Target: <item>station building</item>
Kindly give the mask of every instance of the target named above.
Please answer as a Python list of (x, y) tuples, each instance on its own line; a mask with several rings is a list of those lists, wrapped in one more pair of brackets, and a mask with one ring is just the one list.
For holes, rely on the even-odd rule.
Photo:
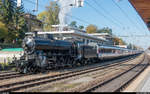
[(100, 36), (104, 36), (106, 37), (101, 37), (97, 35), (99, 34), (92, 34), (94, 35), (90, 34), (87, 34), (86, 31), (77, 29), (78, 28), (74, 28), (66, 25), (67, 26), (63, 26), (62, 30), (60, 30), (60, 26), (58, 25), (53, 25), (52, 31), (42, 32), (43, 31), (37, 33), (40, 34), (52, 34), (55, 39), (62, 40), (74, 40), (78, 41), (83, 42), (86, 44), (91, 43), (89, 42), (97, 43), (103, 45), (113, 45), (112, 41), (109, 40), (112, 40), (108, 38), (105, 36), (109, 36), (107, 34), (105, 34), (107, 35), (103, 34)]
[(90, 35), (100, 38), (107, 40), (107, 43), (105, 44), (110, 45), (114, 45), (114, 41), (113, 41), (115, 37), (116, 36), (111, 35), (107, 33), (94, 33), (90, 34)]

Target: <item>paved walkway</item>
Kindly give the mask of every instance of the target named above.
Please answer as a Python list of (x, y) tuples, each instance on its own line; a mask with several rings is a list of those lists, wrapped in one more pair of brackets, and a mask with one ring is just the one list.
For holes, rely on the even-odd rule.
[(143, 86), (139, 91), (140, 92), (150, 92), (150, 72), (149, 70), (149, 74)]
[[(130, 84), (123, 92), (150, 92), (150, 66), (148, 66), (146, 70), (143, 72)], [(150, 52), (149, 52), (146, 54), (150, 56)]]
[[(144, 85), (138, 90), (141, 92), (150, 92), (150, 68), (149, 66), (149, 71), (147, 71), (148, 73), (147, 77), (145, 78)], [(149, 50), (147, 54), (150, 56), (150, 52)]]

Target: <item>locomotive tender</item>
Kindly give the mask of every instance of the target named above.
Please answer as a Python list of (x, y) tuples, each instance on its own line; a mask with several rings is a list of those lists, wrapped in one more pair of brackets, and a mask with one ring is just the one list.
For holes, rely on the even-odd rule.
[(66, 67), (71, 67), (81, 65), (83, 65), (96, 62), (100, 60), (115, 58), (129, 56), (129, 55), (133, 55), (141, 53), (141, 51), (125, 49), (125, 48), (116, 47), (104, 46), (94, 43), (85, 44), (81, 42), (76, 41), (56, 40), (54, 39), (52, 35), (48, 34), (38, 35), (37, 32), (33, 32), (35, 33), (27, 33), (23, 41), (22, 46), (24, 50), (24, 54), (20, 59), (20, 60), (15, 61), (17, 69), (20, 73), (32, 73), (41, 71), (46, 70), (61, 68)]

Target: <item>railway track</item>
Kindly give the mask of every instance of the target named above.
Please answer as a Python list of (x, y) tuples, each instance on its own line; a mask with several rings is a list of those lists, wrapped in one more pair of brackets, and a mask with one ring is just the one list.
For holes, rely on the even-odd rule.
[[(12, 71), (1, 71), (0, 74), (0, 80), (3, 80), (16, 78), (20, 77), (27, 76), (26, 74), (19, 74), (18, 72)], [(33, 74), (28, 74), (31, 75)], [(135, 57), (135, 56), (134, 55), (134, 57)]]
[[(40, 78), (30, 80), (18, 82), (5, 84), (0, 86), (0, 92), (5, 92), (14, 91), (27, 88), (37, 86), (35, 85), (39, 85), (47, 83), (61, 80), (66, 79), (70, 77), (81, 75), (83, 74), (92, 72), (104, 69), (110, 67), (115, 66), (121, 64), (119, 63), (113, 63), (115, 64), (111, 64), (106, 66), (99, 66), (91, 68), (83, 69), (76, 71), (68, 72), (52, 76), (48, 76)], [(123, 63), (128, 62), (126, 61), (122, 62), (120, 63)]]
[(28, 74), (20, 74), (19, 72), (11, 71), (3, 71), (5, 72), (0, 72), (0, 80), (3, 80), (15, 78), (25, 76)]
[(14, 71), (0, 71), (0, 74), (8, 73), (12, 72), (16, 72)]
[(116, 76), (109, 79), (103, 82), (95, 81), (91, 86), (89, 83), (89, 87), (81, 91), (82, 92), (120, 92), (122, 90), (135, 78), (146, 68), (149, 62), (148, 57), (146, 56), (144, 56), (144, 60), (143, 58), (142, 62), (139, 63), (132, 67), (126, 71), (123, 72), (117, 75)]
[[(18, 72), (12, 71), (1, 71), (0, 74), (0, 80), (3, 80), (17, 78), (27, 76), (29, 75), (23, 74), (19, 74)], [(135, 56), (131, 58), (130, 59), (136, 58), (135, 57)], [(31, 73), (30, 75), (32, 75)]]
[[(115, 66), (109, 67), (104, 69), (91, 72), (76, 76), (75, 76), (65, 79), (50, 83), (44, 84), (45, 85), (40, 85), (40, 86), (28, 89), (26, 89), (18, 91), (17, 92), (23, 91), (24, 92), (41, 91), (45, 92), (42, 90), (49, 90), (47, 91), (46, 92), (53, 92), (60, 91), (61, 91), (61, 92), (66, 90), (67, 89), (66, 87), (66, 83), (68, 87), (69, 85), (69, 84), (80, 79), (86, 78), (89, 77), (94, 79), (98, 78), (96, 76), (106, 77), (106, 75), (112, 73), (110, 74), (114, 74), (120, 71), (118, 70), (123, 68), (122, 67), (123, 66), (118, 65)], [(56, 90), (56, 89), (53, 88), (58, 88), (56, 87), (60, 88)], [(52, 88), (47, 88), (47, 87), (51, 87)], [(121, 66), (119, 67), (117, 66)], [(77, 90), (76, 92), (78, 92)]]
[(28, 74), (22, 74), (15, 72), (17, 73), (6, 74), (0, 75), (0, 80), (4, 80), (9, 79), (20, 77), (26, 76)]

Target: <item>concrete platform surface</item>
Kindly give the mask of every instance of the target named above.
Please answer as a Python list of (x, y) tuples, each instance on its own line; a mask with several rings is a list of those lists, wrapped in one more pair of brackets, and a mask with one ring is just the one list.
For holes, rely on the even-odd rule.
[(150, 71), (149, 74), (143, 86), (139, 91), (140, 92), (150, 92)]
[[(133, 80), (129, 85), (123, 92), (150, 92), (150, 65), (144, 70), (146, 71), (143, 71), (135, 80), (134, 78), (134, 82)], [(147, 54), (150, 58), (150, 51), (148, 51)]]

